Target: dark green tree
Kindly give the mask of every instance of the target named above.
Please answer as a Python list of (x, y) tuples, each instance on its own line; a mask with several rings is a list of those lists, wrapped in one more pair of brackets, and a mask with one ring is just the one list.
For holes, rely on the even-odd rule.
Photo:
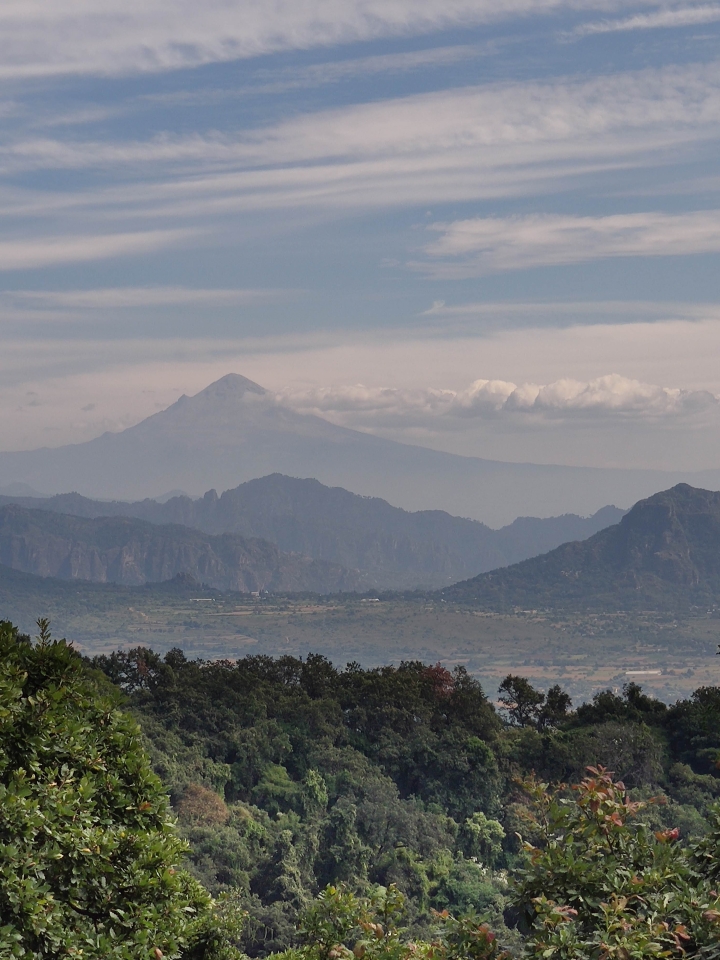
[(499, 702), (503, 704), (511, 723), (521, 727), (537, 727), (540, 721), (542, 707), (545, 701), (545, 695), (533, 687), (526, 678), (514, 675), (508, 675), (501, 683), (499, 687)]
[(571, 697), (556, 684), (548, 690), (538, 715), (538, 727), (542, 729), (557, 727), (567, 720), (572, 704)]

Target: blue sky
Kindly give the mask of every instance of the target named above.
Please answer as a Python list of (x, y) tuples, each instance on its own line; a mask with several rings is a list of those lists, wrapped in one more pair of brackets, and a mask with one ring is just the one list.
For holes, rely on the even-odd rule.
[(365, 430), (458, 452), (504, 459), (674, 468), (719, 466), (720, 208), (720, 4), (549, 0), (386, 0), (265, 2), (70, 0), (64, 4), (7, 0), (0, 11), (0, 338), (0, 449), (17, 449), (79, 441), (130, 424), (231, 370), (252, 377), (278, 393), (278, 401)]

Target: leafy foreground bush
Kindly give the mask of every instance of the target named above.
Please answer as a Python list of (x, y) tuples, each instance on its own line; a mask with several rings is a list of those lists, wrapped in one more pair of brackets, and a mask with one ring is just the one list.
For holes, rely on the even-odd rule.
[(177, 866), (187, 849), (176, 835), (161, 782), (150, 768), (136, 723), (115, 707), (111, 696), (101, 693), (82, 670), (79, 657), (63, 642), (51, 641), (45, 621), (39, 621), (41, 637), (35, 646), (8, 622), (0, 622), (0, 958), (43, 958), (74, 957), (134, 960), (141, 957), (204, 960), (240, 956), (228, 943), (234, 924), (231, 909), (216, 906), (198, 882)]
[[(514, 897), (525, 935), (519, 953), (526, 960), (631, 960), (638, 958), (720, 958), (720, 902), (716, 888), (720, 875), (720, 809), (714, 808), (710, 834), (687, 850), (678, 844), (678, 830), (652, 831), (637, 818), (648, 803), (631, 801), (623, 785), (602, 769), (591, 769), (572, 798), (536, 782), (527, 784), (534, 806), (527, 819), (535, 844), (525, 843), (526, 863), (514, 879)], [(399, 927), (405, 901), (395, 888), (378, 888), (370, 898), (356, 898), (348, 890), (329, 887), (306, 913), (300, 926), (306, 945), (275, 956), (287, 960), (504, 960), (509, 956), (487, 925), (472, 916), (457, 920), (445, 912), (436, 914), (439, 924), (435, 937), (429, 942), (410, 942)]]
[(475, 916), (457, 920), (445, 911), (436, 914), (436, 935), (430, 942), (409, 940), (400, 924), (406, 915), (406, 900), (395, 886), (377, 888), (368, 897), (358, 897), (344, 887), (328, 886), (304, 914), (299, 928), (306, 945), (274, 955), (275, 960), (420, 960), (505, 960), (510, 955), (502, 949), (494, 933)]
[(632, 802), (622, 782), (614, 782), (606, 770), (589, 768), (589, 776), (575, 787), (576, 799), (548, 791), (546, 784), (532, 783), (528, 785), (535, 806), (530, 825), (535, 844), (526, 843), (527, 863), (516, 881), (516, 904), (521, 908), (528, 929), (525, 956), (552, 960), (658, 957), (720, 957), (720, 903), (716, 886), (720, 876), (720, 808), (713, 808), (710, 832), (687, 850), (678, 843), (678, 829), (654, 831), (637, 819), (649, 802)]

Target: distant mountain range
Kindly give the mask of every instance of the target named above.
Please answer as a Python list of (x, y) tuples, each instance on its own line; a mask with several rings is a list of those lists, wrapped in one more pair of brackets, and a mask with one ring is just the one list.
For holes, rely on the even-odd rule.
[(681, 484), (639, 502), (616, 523), (582, 542), (567, 543), (544, 555), (454, 585), (442, 593), (443, 599), (476, 604), (491, 609), (529, 608), (598, 609), (606, 610), (634, 608), (681, 611), (696, 606), (704, 608), (720, 603), (720, 493), (694, 488), (686, 484)]
[(248, 593), (259, 591), (330, 593), (362, 589), (366, 585), (362, 577), (335, 564), (283, 552), (267, 541), (230, 534), (211, 536), (177, 525), (157, 525), (133, 518), (111, 517), (88, 519), (42, 510), (30, 510), (17, 505), (0, 508), (0, 564), (15, 570), (44, 577), (135, 585), (168, 581), (182, 574), (222, 590)]
[[(45, 499), (26, 497), (0, 497), (0, 503), (32, 509), (32, 553), (22, 552), (24, 566), (0, 552), (0, 562), (28, 572), (135, 583), (168, 578), (181, 570), (222, 589), (233, 583), (227, 542), (212, 539), (229, 534), (268, 541), (287, 554), (309, 558), (333, 566), (315, 570), (317, 586), (311, 586), (310, 570), (303, 567), (306, 589), (321, 592), (351, 588), (400, 589), (441, 586), (539, 554), (569, 540), (581, 540), (619, 520), (624, 511), (609, 505), (588, 519), (573, 515), (542, 519), (524, 517), (499, 530), (440, 511), (407, 512), (380, 499), (359, 496), (341, 488), (330, 488), (314, 480), (304, 480), (276, 474), (245, 483), (218, 496), (213, 489), (197, 500), (182, 495), (161, 503), (149, 499), (134, 503), (95, 501), (72, 492)], [(60, 535), (66, 545), (62, 566), (40, 562), (43, 525), (38, 510), (91, 519), (106, 517), (132, 517), (155, 524), (176, 524), (213, 536), (202, 538), (177, 526), (161, 535), (142, 526), (65, 524)], [(134, 544), (123, 549), (141, 558), (124, 566), (117, 554), (98, 560), (78, 544), (88, 542), (90, 551), (97, 551), (96, 536), (107, 537), (112, 529), (116, 552), (124, 537)], [(283, 576), (274, 580), (272, 589), (290, 589), (288, 558)], [(45, 524), (46, 538), (58, 536), (55, 521)], [(240, 544), (237, 563), (248, 555), (247, 539)], [(256, 577), (267, 588), (267, 561)], [(72, 550), (80, 551), (84, 561), (71, 562)], [(246, 560), (241, 578), (249, 576)], [(69, 547), (73, 537), (79, 538), (74, 548)], [(15, 526), (20, 514), (11, 513)], [(178, 552), (182, 540), (185, 554)]]
[[(49, 510), (33, 510), (14, 504), (0, 508), (0, 618), (9, 614), (16, 591), (36, 598), (41, 608), (45, 595), (56, 604), (71, 599), (78, 584), (62, 583), (68, 579), (117, 583), (122, 585), (153, 584), (153, 589), (195, 591), (204, 583), (225, 591), (267, 590), (280, 593), (328, 593), (366, 589), (369, 581), (363, 573), (326, 560), (283, 551), (266, 540), (242, 537), (236, 533), (210, 534), (175, 524), (156, 524), (130, 517), (81, 518)], [(631, 610), (667, 611), (677, 615), (720, 606), (720, 494), (681, 484), (637, 503), (621, 520), (584, 540), (565, 543), (548, 553), (453, 584), (435, 593), (423, 591), (412, 596), (462, 603), (500, 612), (520, 609), (592, 612)], [(97, 604), (117, 602), (110, 593), (97, 595)], [(209, 494), (203, 502), (219, 504), (223, 499)], [(439, 527), (456, 519), (440, 517)], [(352, 497), (345, 491), (330, 491), (334, 495)], [(581, 518), (557, 518), (568, 523)]]
[(52, 449), (0, 453), (0, 487), (10, 487), (14, 494), (20, 483), (49, 494), (72, 490), (91, 497), (137, 499), (180, 488), (197, 494), (210, 488), (224, 489), (273, 473), (315, 478), (323, 483), (382, 498), (410, 510), (439, 509), (501, 527), (519, 516), (555, 516), (570, 512), (587, 516), (610, 502), (624, 506), (681, 480), (720, 488), (720, 472), (688, 474), (511, 463), (459, 456), (384, 439), (335, 425), (319, 417), (299, 414), (279, 404), (270, 392), (241, 376), (231, 373), (191, 398), (184, 396), (168, 408), (119, 433), (107, 433), (89, 442)]

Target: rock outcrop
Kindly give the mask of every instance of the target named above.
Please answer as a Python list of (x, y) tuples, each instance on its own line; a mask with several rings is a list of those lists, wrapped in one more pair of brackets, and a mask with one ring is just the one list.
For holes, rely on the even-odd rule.
[(156, 525), (133, 518), (109, 517), (89, 519), (10, 505), (0, 509), (0, 563), (13, 569), (46, 577), (137, 585), (170, 580), (180, 574), (187, 574), (199, 582), (224, 590), (244, 592), (263, 591), (303, 591), (323, 593), (364, 588), (361, 575), (331, 563), (281, 551), (276, 545), (264, 540), (231, 534), (211, 536), (177, 525)]

